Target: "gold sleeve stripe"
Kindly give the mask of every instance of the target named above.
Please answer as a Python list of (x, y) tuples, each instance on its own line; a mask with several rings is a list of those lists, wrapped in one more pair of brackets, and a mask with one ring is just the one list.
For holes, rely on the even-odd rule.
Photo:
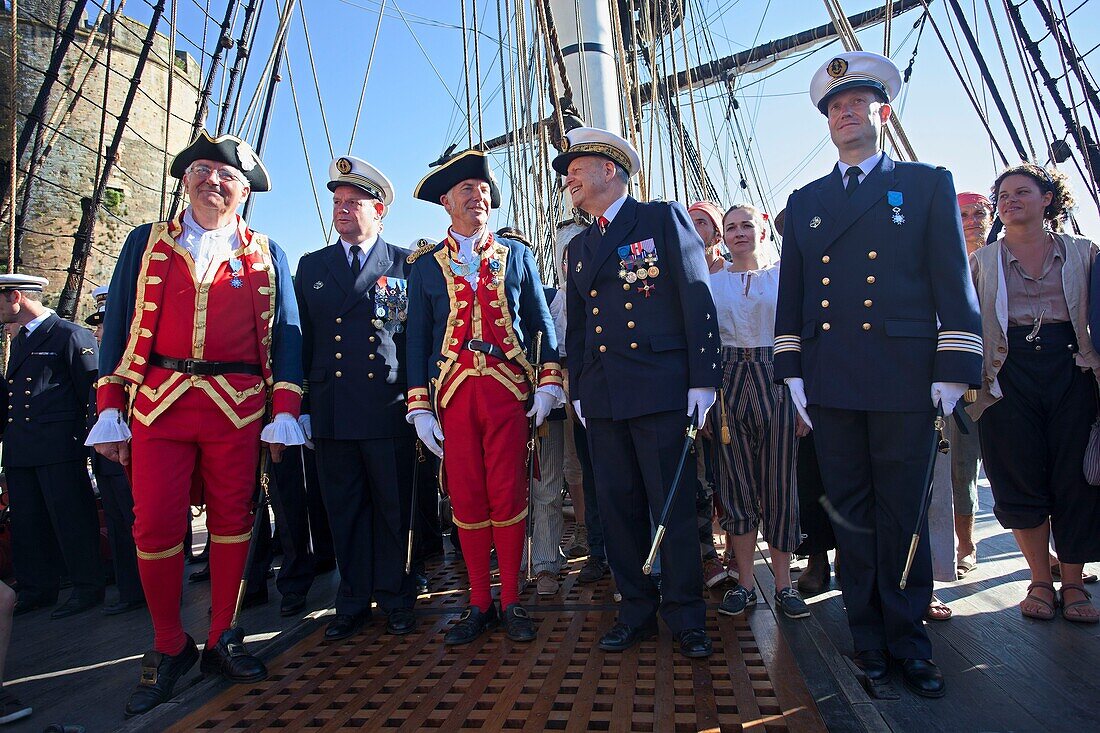
[(209, 535), (211, 542), (223, 544), (234, 544), (246, 542), (251, 538), (251, 531), (241, 534), (232, 536), (218, 535), (211, 533)]
[(136, 552), (138, 558), (144, 560), (159, 560), (168, 558), (183, 553), (184, 547), (184, 543), (182, 542), (177, 545), (169, 549), (158, 552), (147, 552), (137, 549)]

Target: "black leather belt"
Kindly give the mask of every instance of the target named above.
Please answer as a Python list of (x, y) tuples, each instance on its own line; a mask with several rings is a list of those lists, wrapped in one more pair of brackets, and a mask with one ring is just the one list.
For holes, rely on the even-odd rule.
[(153, 354), (150, 359), (150, 363), (156, 366), (191, 375), (197, 375), (210, 376), (228, 374), (245, 374), (259, 376), (263, 375), (259, 364), (236, 362), (209, 361), (194, 359), (179, 359)]
[(504, 351), (497, 346), (488, 342), (478, 339), (472, 339), (463, 343), (463, 349), (478, 352), (492, 356), (502, 361), (510, 361), (507, 357)]

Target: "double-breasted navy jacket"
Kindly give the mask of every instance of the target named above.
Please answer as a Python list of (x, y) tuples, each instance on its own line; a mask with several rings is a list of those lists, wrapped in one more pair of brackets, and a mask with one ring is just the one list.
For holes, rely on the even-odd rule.
[(896, 163), (885, 155), (849, 198), (844, 191), (838, 166), (824, 177), (792, 193), (787, 203), (774, 346), (775, 379), (803, 377), (809, 404), (838, 409), (885, 411), (913, 411), (929, 409), (932, 382), (980, 383), (982, 355), (981, 326), (976, 295), (970, 277), (960, 216), (951, 174), (947, 170), (920, 163)]

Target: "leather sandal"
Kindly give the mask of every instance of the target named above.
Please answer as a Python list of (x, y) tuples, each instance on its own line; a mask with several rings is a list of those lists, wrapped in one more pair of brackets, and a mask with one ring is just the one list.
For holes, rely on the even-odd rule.
[[(1100, 623), (1100, 616), (1086, 616), (1076, 612), (1072, 614), (1066, 614), (1070, 609), (1086, 607), (1092, 608), (1091, 600), (1092, 594), (1085, 589), (1082, 584), (1066, 583), (1061, 584), (1061, 596), (1062, 600), (1061, 607), (1062, 618), (1070, 622), (1086, 624), (1095, 624)], [(1064, 594), (1067, 589), (1079, 591), (1086, 597), (1082, 600), (1066, 603)]]
[(924, 620), (932, 622), (937, 622), (949, 620), (953, 615), (952, 609), (940, 599), (933, 595), (924, 615)]
[[(1022, 615), (1028, 618), (1047, 621), (1053, 619), (1055, 615), (1055, 604), (1057, 601), (1057, 595), (1054, 588), (1053, 583), (1039, 581), (1031, 583), (1028, 587), (1028, 593), (1024, 600), (1019, 603)], [(1053, 603), (1031, 592), (1034, 588), (1038, 588), (1050, 590), (1054, 596), (1055, 602)], [(1044, 610), (1038, 612), (1034, 611), (1029, 611), (1024, 608), (1024, 603), (1032, 602), (1041, 605)]]

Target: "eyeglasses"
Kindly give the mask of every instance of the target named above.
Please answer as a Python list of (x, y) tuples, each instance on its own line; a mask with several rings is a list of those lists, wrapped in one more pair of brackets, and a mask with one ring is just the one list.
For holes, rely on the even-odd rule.
[(213, 173), (222, 181), (233, 180), (231, 181), (243, 182), (243, 178), (233, 168), (225, 167), (214, 169), (206, 165), (192, 165), (186, 172), (198, 176), (202, 179), (206, 179)]

